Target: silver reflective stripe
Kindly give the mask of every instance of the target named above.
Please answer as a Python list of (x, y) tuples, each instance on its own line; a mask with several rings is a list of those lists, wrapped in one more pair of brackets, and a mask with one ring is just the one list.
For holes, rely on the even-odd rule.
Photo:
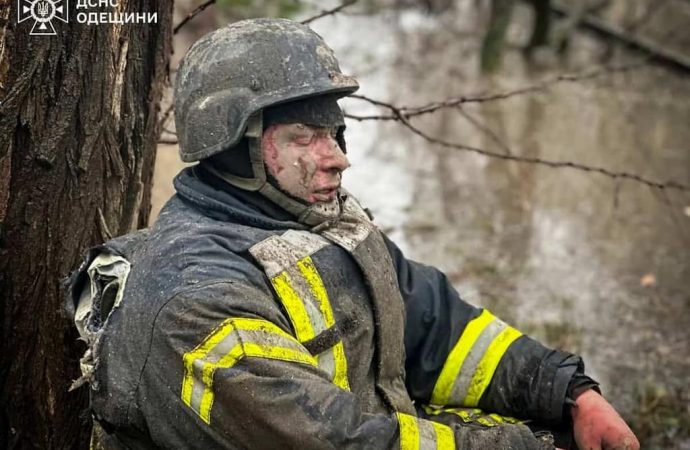
[(327, 240), (316, 234), (305, 231), (297, 230), (289, 230), (280, 237), (286, 241), (292, 244), (293, 248), (302, 249), (303, 253), (300, 254), (298, 259), (312, 255), (329, 244)]
[(436, 433), (431, 422), (426, 420), (418, 420), (419, 434), (419, 450), (437, 450)]
[(396, 416), (398, 420), (400, 441), (400, 450), (455, 450), (455, 439), (453, 431), (450, 427), (433, 421), (419, 418), (413, 415), (397, 412)]
[(290, 230), (281, 236), (272, 236), (256, 244), (249, 249), (250, 254), (261, 264), (264, 269), (267, 276), (272, 278), (281, 272), (295, 266), (296, 262), (305, 257), (312, 255), (329, 244), (327, 240), (315, 234), (304, 231)]
[[(234, 329), (232, 333), (226, 336), (205, 354), (192, 362), (191, 366), (194, 383), (193, 384), (190, 406), (199, 414), (201, 410), (201, 403), (206, 386), (204, 383), (204, 369), (217, 364), (224, 357), (231, 354), (234, 349), (244, 343), (257, 343), (263, 346), (268, 346), (286, 348), (305, 353), (305, 349), (295, 341), (278, 335), (261, 331)], [(237, 356), (238, 361), (244, 354), (244, 351)]]
[[(291, 266), (285, 269), (293, 288), (296, 292), (298, 297), (302, 300), (302, 304), (306, 310), (312, 329), (313, 334), (312, 338), (317, 336), (328, 329), (324, 316), (319, 308), (318, 302), (308, 284), (302, 274), (297, 265), (298, 261), (296, 261)], [(333, 380), (335, 373), (335, 363), (332, 349), (328, 349), (318, 355), (318, 366), (329, 375), (329, 379)]]
[[(305, 231), (290, 230), (281, 236), (272, 236), (252, 246), (249, 251), (265, 271), (270, 280), (275, 291), (288, 314), (299, 343), (307, 342), (335, 325), (332, 308), (322, 280), (312, 261), (310, 255), (331, 244), (328, 240), (318, 235)], [(329, 379), (344, 389), (349, 389), (346, 358), (342, 342), (338, 342), (335, 346), (320, 353), (317, 358), (319, 367), (328, 375)]]
[(261, 319), (233, 318), (225, 321), (212, 332), (196, 347), (183, 355), (185, 371), (181, 392), (182, 401), (191, 408), (208, 424), (211, 420), (211, 411), (215, 395), (213, 385), (214, 372), (218, 369), (226, 369), (232, 367), (243, 358), (248, 357), (278, 360), (316, 366), (316, 360), (294, 338), (272, 323)]
[(487, 350), (496, 337), (505, 329), (509, 326), (499, 319), (495, 319), (488, 324), (480, 334), (468, 355), (461, 366), (460, 371), (453, 385), (450, 398), (450, 404), (462, 404), (467, 395), (476, 371)]

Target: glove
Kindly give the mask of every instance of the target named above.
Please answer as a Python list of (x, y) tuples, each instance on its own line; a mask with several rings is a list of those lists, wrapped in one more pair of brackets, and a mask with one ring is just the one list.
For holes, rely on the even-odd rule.
[(576, 443), (581, 450), (639, 450), (640, 445), (635, 435), (613, 407), (599, 394), (590, 388), (578, 396), (575, 402), (575, 406), (570, 410), (573, 421), (573, 430)]

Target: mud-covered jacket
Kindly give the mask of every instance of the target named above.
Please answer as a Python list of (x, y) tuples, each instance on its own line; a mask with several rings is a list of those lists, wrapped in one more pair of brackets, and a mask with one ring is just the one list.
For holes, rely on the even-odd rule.
[(313, 231), (288, 220), (278, 220), (227, 192), (212, 188), (187, 168), (175, 179), (176, 193), (150, 229), (118, 238), (90, 251), (84, 263), (72, 276), (68, 306), (90, 347), (82, 361), (83, 380), (89, 382), (93, 416), (121, 444), (133, 448), (424, 448), (454, 448), (461, 445), (456, 430), (432, 419), (446, 408), (464, 418), (467, 412), (454, 407), (474, 408), (555, 425), (562, 420), (567, 386), (581, 362), (577, 356), (547, 348), (485, 311), (464, 302), (441, 271), (409, 260), (375, 227), (353, 198), (347, 198), (342, 221)]

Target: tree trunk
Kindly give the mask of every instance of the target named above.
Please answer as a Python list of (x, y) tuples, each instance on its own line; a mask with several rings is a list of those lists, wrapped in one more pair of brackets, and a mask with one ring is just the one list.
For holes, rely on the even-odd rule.
[(69, 383), (79, 375), (78, 359), (85, 348), (77, 343), (75, 330), (62, 313), (63, 292), (60, 282), (79, 261), (85, 249), (108, 238), (146, 225), (150, 204), (150, 192), (157, 137), (157, 118), (162, 88), (167, 78), (171, 36), (172, 1), (166, 0), (121, 0), (87, 10), (96, 12), (157, 13), (157, 23), (95, 24), (77, 23), (77, 0), (69, 2), (69, 24), (52, 19), (57, 36), (30, 36), (34, 19), (17, 23), (17, 0), (0, 0), (0, 300), (0, 448), (84, 448), (90, 432), (86, 387), (68, 394)]

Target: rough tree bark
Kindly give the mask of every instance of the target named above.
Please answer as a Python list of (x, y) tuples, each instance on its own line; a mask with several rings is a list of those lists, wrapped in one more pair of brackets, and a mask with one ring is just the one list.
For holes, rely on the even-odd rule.
[(29, 36), (33, 20), (17, 24), (17, 0), (0, 0), (0, 302), (0, 448), (84, 448), (90, 431), (86, 405), (86, 387), (68, 394), (69, 383), (78, 376), (78, 358), (83, 349), (62, 312), (63, 293), (60, 282), (79, 261), (84, 249), (108, 238), (145, 225), (150, 207), (150, 191), (157, 136), (157, 115), (170, 52), (172, 5), (171, 0), (118, 0), (116, 5), (91, 10), (101, 12), (157, 12), (157, 24), (81, 24), (76, 22), (76, 0), (69, 2), (69, 24), (53, 20), (57, 36)]

